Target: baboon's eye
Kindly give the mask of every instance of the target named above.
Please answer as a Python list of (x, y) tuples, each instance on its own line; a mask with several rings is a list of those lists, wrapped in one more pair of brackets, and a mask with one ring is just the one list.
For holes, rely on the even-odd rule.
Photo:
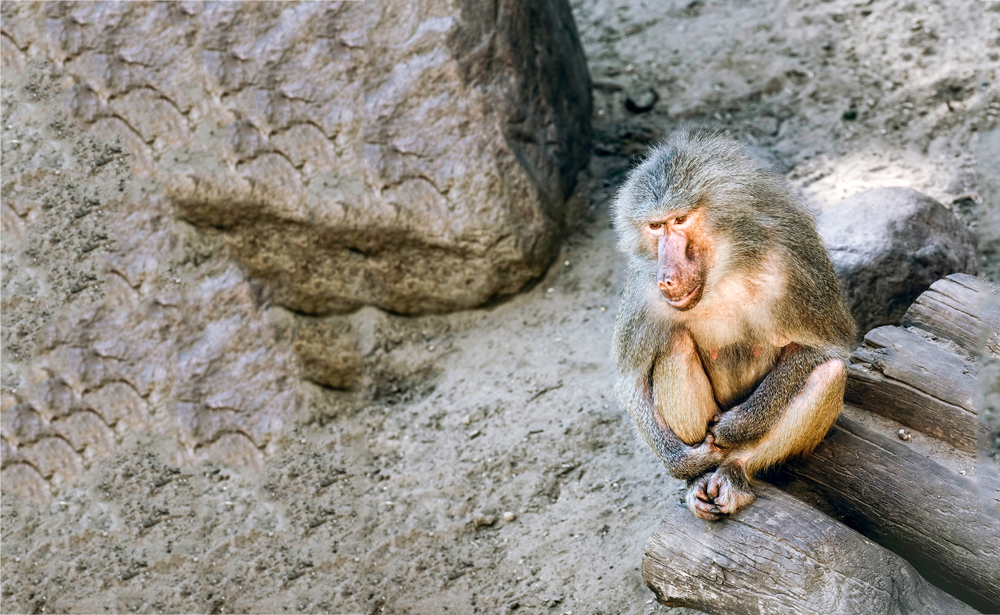
[(687, 221), (688, 217), (687, 215), (682, 215), (675, 218), (674, 221), (675, 224), (680, 225), (684, 224)]
[(652, 222), (647, 226), (652, 230), (658, 230), (663, 227), (663, 223), (657, 222)]

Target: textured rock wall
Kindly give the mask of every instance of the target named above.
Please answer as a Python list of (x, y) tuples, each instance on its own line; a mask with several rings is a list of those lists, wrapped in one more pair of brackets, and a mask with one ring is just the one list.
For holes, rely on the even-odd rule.
[(163, 457), (178, 465), (210, 460), (256, 470), (274, 449), (277, 436), (298, 418), (301, 405), (298, 366), (292, 346), (273, 321), (268, 286), (249, 280), (236, 264), (222, 258), (221, 241), (175, 220), (173, 207), (164, 196), (144, 193), (129, 171), (129, 154), (122, 147), (96, 139), (64, 114), (64, 78), (45, 60), (31, 59), (15, 79), (4, 73), (2, 116), (2, 224), (0, 304), (3, 349), (0, 442), (0, 479), (4, 490), (43, 503), (105, 457), (127, 449), (143, 438), (162, 444)]
[(3, 4), (3, 66), (16, 73), (30, 56), (43, 55), (66, 72), (66, 101), (74, 116), (103, 138), (119, 136), (132, 155), (132, 170), (179, 206), (180, 215), (198, 225), (225, 228), (225, 240), (253, 276), (274, 284), (276, 301), (296, 311), (319, 314), (345, 312), (367, 304), (404, 314), (474, 307), (496, 296), (515, 292), (544, 271), (556, 251), (577, 175), (590, 156), (590, 80), (567, 2), (428, 0), (413, 3), (7, 3)]
[(516, 290), (545, 271), (567, 221), (577, 173), (589, 157), (591, 85), (566, 2), (435, 2), (411, 3), (3, 3), (0, 7), (0, 50), (3, 62), (3, 324), (2, 469), (4, 488), (43, 503), (97, 462), (144, 436), (160, 441), (166, 460), (180, 465), (209, 460), (258, 470), (273, 451), (278, 434), (302, 420), (316, 420), (306, 379), (351, 398), (368, 385), (359, 334), (372, 310), (339, 315), (367, 304), (402, 313), (458, 309)]

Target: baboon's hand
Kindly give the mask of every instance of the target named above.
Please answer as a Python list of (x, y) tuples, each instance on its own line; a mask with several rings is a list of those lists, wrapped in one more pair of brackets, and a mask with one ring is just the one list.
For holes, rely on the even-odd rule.
[(718, 446), (716, 438), (712, 433), (708, 433), (703, 441), (695, 447), (692, 447), (691, 454), (699, 458), (716, 463), (721, 463), (725, 456), (726, 451), (722, 447)]
[(714, 445), (714, 437), (710, 434), (696, 446), (685, 447), (681, 456), (667, 464), (668, 469), (674, 477), (686, 480), (691, 480), (715, 469), (724, 461), (726, 455), (725, 451)]
[(740, 410), (740, 406), (735, 406), (724, 414), (717, 414), (709, 424), (709, 432), (714, 438), (714, 445), (719, 448), (724, 449), (728, 449), (739, 443), (732, 438), (733, 432), (732, 426), (733, 419)]

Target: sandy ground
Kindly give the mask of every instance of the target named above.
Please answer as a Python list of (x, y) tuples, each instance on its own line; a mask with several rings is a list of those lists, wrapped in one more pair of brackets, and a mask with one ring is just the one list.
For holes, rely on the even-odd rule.
[[(57, 490), (51, 502), (40, 506), (6, 494), (2, 498), (2, 611), (9, 612), (649, 613), (670, 611), (653, 603), (638, 573), (642, 550), (666, 503), (681, 496), (682, 488), (640, 444), (611, 394), (614, 378), (607, 354), (623, 275), (606, 209), (616, 187), (645, 145), (686, 122), (727, 128), (790, 182), (814, 212), (864, 188), (903, 184), (931, 194), (975, 225), (977, 133), (997, 128), (1000, 2), (705, 1), (643, 1), (620, 6), (607, 0), (574, 0), (573, 5), (595, 83), (595, 151), (585, 186), (591, 213), (573, 228), (557, 263), (531, 290), (491, 307), (452, 315), (404, 319), (365, 309), (356, 318), (367, 327), (367, 359), (374, 383), (360, 403), (302, 380), (300, 414), (258, 473), (218, 464), (176, 467), (166, 463), (172, 444), (142, 433), (131, 435), (123, 452), (93, 462), (84, 478)], [(33, 123), (3, 126), (3, 173), (52, 204), (37, 215), (11, 219), (11, 226), (46, 249), (5, 254), (4, 281), (37, 286), (38, 305), (3, 303), (4, 395), (10, 395), (44, 325), (102, 299), (103, 283), (96, 259), (68, 263), (55, 246), (94, 241), (96, 255), (119, 240), (106, 231), (128, 173), (114, 146), (90, 137), (55, 111)], [(64, 173), (90, 178), (77, 195), (55, 189), (65, 184), (38, 168), (57, 158)], [(278, 341), (297, 316), (272, 306), (267, 313)], [(32, 96), (3, 82), (4, 108)], [(63, 221), (86, 210), (80, 225), (68, 236)], [(636, 114), (625, 108), (650, 101), (653, 110)], [(224, 253), (194, 258), (224, 263)]]

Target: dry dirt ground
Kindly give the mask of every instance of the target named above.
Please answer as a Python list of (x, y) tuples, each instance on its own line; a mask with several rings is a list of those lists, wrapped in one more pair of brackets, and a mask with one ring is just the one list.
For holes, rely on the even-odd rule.
[[(682, 488), (635, 439), (630, 423), (613, 399), (609, 344), (622, 281), (622, 263), (608, 219), (608, 204), (628, 168), (647, 143), (686, 123), (726, 128), (787, 179), (814, 212), (867, 187), (907, 185), (935, 197), (975, 225), (978, 145), (1000, 113), (1000, 2), (647, 0), (619, 4), (605, 0), (572, 0), (595, 85), (596, 150), (584, 185), (591, 212), (571, 230), (561, 256), (544, 278), (520, 295), (483, 309), (445, 316), (401, 318), (366, 309), (360, 313), (371, 385), (361, 404), (303, 380), (299, 383), (300, 411), (255, 472), (224, 464), (170, 465), (173, 443), (142, 433), (130, 434), (114, 456), (94, 459), (83, 478), (57, 488), (48, 504), (35, 504), (5, 493), (2, 500), (2, 612), (648, 613), (669, 611), (653, 603), (638, 574), (642, 549), (666, 503), (681, 496)], [(37, 81), (3, 81), (3, 190), (30, 190), (42, 207), (32, 216), (4, 207), (5, 228), (17, 231), (17, 250), (4, 247), (4, 289), (23, 284), (35, 301), (19, 301), (5, 289), (3, 309), (3, 392), (7, 409), (43, 328), (103, 299), (106, 281), (99, 259), (127, 240), (108, 231), (123, 195), (132, 189), (123, 151), (81, 131), (53, 105), (9, 125), (10, 110), (42, 96)], [(231, 267), (207, 238), (179, 242), (177, 268), (196, 260), (200, 267)], [(264, 312), (279, 353), (295, 315), (268, 306)], [(175, 222), (182, 238), (195, 232)]]

